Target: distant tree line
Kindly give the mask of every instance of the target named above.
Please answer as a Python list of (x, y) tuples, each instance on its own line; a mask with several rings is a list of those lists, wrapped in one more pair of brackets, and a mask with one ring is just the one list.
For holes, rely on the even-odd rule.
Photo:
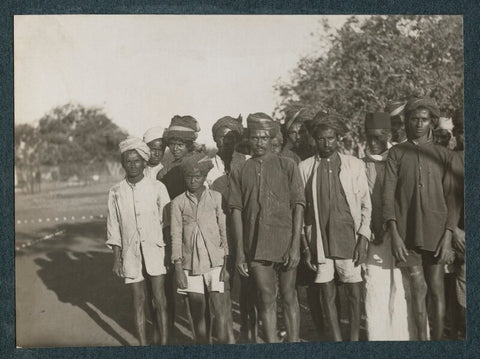
[(42, 117), (36, 126), (29, 124), (19, 124), (15, 126), (15, 164), (17, 171), (21, 171), (28, 184), (39, 170), (40, 166), (54, 166), (59, 168), (60, 181), (75, 176), (81, 179), (89, 173), (88, 168), (110, 168), (107, 164), (118, 159), (118, 143), (128, 135), (109, 119), (100, 108), (88, 108), (81, 105), (67, 104), (53, 109)]

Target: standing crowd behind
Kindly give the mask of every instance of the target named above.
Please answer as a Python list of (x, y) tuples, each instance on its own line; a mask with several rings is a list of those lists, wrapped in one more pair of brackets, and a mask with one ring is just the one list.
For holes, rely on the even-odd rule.
[[(457, 109), (452, 119), (443, 118), (433, 99), (413, 97), (404, 102), (390, 102), (383, 111), (366, 114), (364, 122), (366, 142), (353, 157), (351, 144), (344, 146), (348, 129), (342, 116), (332, 111), (312, 112), (304, 108), (286, 117), (281, 124), (262, 112), (248, 115), (245, 130), (241, 117), (222, 116), (211, 128), (218, 151), (214, 157), (207, 156), (195, 142), (200, 126), (193, 116), (174, 116), (168, 128), (156, 127), (148, 129), (143, 138), (129, 137), (119, 144), (125, 178), (110, 189), (108, 200), (107, 244), (114, 252), (113, 272), (132, 288), (134, 321), (139, 345), (173, 343), (173, 328), (181, 305), (185, 308), (195, 341), (199, 343), (258, 342), (260, 326), (265, 342), (299, 342), (300, 320), (299, 291), (305, 291), (310, 314), (321, 341), (359, 340), (361, 318), (365, 315), (368, 340), (424, 340), (457, 339), (465, 335), (465, 274), (463, 109)], [(240, 312), (240, 336), (234, 337), (231, 290), (238, 285)], [(348, 337), (341, 336), (339, 294), (344, 297), (349, 326)], [(151, 310), (154, 327), (153, 340), (146, 340), (146, 308)], [(277, 302), (282, 304), (285, 333), (281, 339), (277, 324)], [(161, 164), (167, 146), (174, 161)], [(456, 144), (454, 149), (448, 148), (453, 138)]]

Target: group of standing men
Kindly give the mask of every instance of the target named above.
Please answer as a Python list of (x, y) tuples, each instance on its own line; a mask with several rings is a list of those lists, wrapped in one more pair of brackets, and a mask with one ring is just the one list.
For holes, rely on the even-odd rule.
[[(362, 306), (364, 302), (368, 340), (438, 340), (443, 338), (446, 312), (445, 268), (448, 263), (454, 275), (454, 300), (449, 302), (451, 335), (455, 338), (465, 321), (465, 240), (463, 222), (463, 111), (455, 112), (453, 133), (456, 139), (456, 153), (437, 143), (433, 136), (439, 125), (440, 111), (432, 99), (412, 97), (405, 103), (390, 103), (384, 112), (368, 113), (365, 118), (366, 150), (362, 159), (340, 152), (340, 143), (348, 129), (342, 116), (332, 111), (321, 111), (315, 114), (303, 109), (285, 119), (283, 126), (264, 113), (249, 114), (245, 131), (241, 118), (223, 117), (214, 124), (212, 133), (219, 152), (211, 159), (195, 147), (195, 140), (201, 128), (192, 116), (175, 116), (167, 129), (156, 127), (148, 130), (143, 139), (129, 137), (119, 145), (126, 177), (109, 191), (107, 244), (114, 250), (114, 273), (132, 285), (135, 323), (140, 345), (147, 345), (145, 325), (145, 303), (152, 307), (155, 343), (169, 344), (178, 307), (176, 293), (182, 294), (196, 343), (211, 343), (213, 331), (218, 343), (236, 343), (233, 333), (231, 291), (234, 282), (240, 285), (241, 340), (257, 341), (260, 320), (266, 342), (278, 342), (277, 313), (277, 289), (281, 293), (287, 342), (299, 342), (300, 312), (297, 289), (305, 288), (312, 319), (323, 339), (342, 341), (337, 294), (340, 285), (346, 298), (350, 341), (359, 340)], [(174, 157), (165, 167), (161, 162), (166, 146)], [(150, 292), (154, 300), (146, 300), (145, 294)]]

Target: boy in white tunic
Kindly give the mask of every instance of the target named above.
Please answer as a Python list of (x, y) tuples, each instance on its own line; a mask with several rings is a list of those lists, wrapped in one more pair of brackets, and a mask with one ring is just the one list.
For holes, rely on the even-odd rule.
[(166, 205), (171, 201), (164, 185), (158, 181), (146, 178), (143, 172), (150, 155), (150, 151), (147, 145), (139, 138), (129, 137), (119, 145), (122, 158), (122, 165), (126, 173), (126, 178), (109, 190), (108, 204), (107, 231), (107, 246), (113, 249), (114, 255), (114, 262), (113, 271), (115, 275), (125, 278), (125, 283), (131, 286), (133, 293), (133, 308), (135, 325), (140, 345), (146, 345), (145, 310), (146, 288), (144, 278), (148, 279), (151, 285), (154, 305), (156, 310), (154, 322), (158, 323), (161, 341), (162, 345), (167, 344), (169, 337), (164, 282), (166, 270), (165, 265), (165, 254), (162, 227), (167, 225)]

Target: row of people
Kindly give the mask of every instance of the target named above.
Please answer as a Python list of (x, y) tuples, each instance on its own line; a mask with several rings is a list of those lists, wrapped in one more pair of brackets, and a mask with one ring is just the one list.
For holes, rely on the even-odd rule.
[[(268, 115), (257, 113), (248, 115), (246, 137), (241, 118), (223, 117), (211, 129), (219, 152), (211, 159), (195, 150), (195, 140), (200, 127), (192, 116), (175, 116), (166, 130), (156, 127), (147, 131), (143, 139), (129, 138), (119, 145), (126, 178), (109, 191), (108, 244), (114, 251), (114, 273), (132, 284), (135, 323), (140, 344), (145, 345), (145, 277), (150, 279), (155, 326), (156, 342), (169, 344), (176, 313), (176, 292), (185, 295), (185, 307), (197, 343), (209, 343), (213, 326), (219, 343), (234, 343), (231, 292), (235, 276), (240, 287), (241, 340), (257, 341), (257, 322), (261, 319), (266, 342), (277, 342), (277, 287), (282, 297), (287, 341), (299, 341), (300, 316), (297, 287), (305, 285), (311, 315), (319, 333), (329, 340), (342, 340), (337, 302), (337, 285), (342, 284), (348, 305), (349, 340), (359, 340), (363, 285), (365, 289), (365, 311), (369, 340), (412, 340), (441, 339), (444, 331), (445, 303), (444, 266), (455, 259), (456, 281), (460, 309), (465, 308), (465, 284), (463, 206), (463, 114), (459, 111), (454, 118), (458, 153), (434, 144), (433, 130), (441, 117), (437, 105), (429, 98), (413, 98), (387, 112), (370, 113), (365, 117), (366, 151), (362, 159), (339, 152), (341, 141), (348, 129), (340, 115), (323, 111), (313, 115), (302, 109), (286, 121), (283, 128)], [(160, 161), (167, 145), (174, 160), (163, 167)], [(397, 144), (391, 148), (392, 137)]]

